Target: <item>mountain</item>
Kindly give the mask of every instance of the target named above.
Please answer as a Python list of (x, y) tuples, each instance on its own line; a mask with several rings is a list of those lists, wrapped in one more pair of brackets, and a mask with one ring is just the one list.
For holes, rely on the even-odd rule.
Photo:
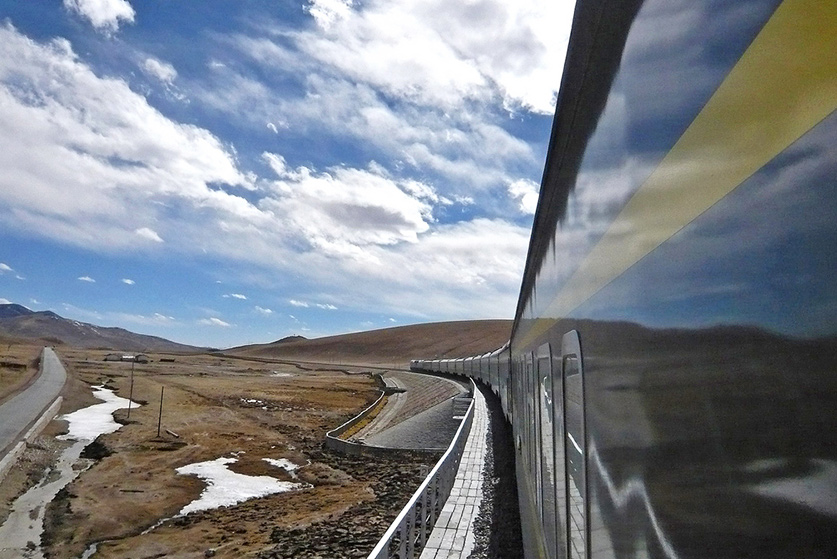
[(31, 314), (35, 312), (21, 305), (15, 304), (4, 304), (0, 306), (0, 319), (17, 317)]
[(477, 320), (467, 321), (432, 323), (405, 326), (312, 339), (283, 339), (273, 343), (243, 346), (229, 349), (223, 353), (235, 356), (277, 359), (308, 360), (318, 362), (362, 363), (366, 364), (385, 363), (405, 363), (415, 358), (461, 357), (485, 353), (500, 347), (509, 339), (512, 325), (512, 320)]
[(0, 307), (0, 336), (22, 339), (34, 339), (53, 344), (60, 343), (79, 348), (96, 349), (108, 349), (137, 352), (192, 352), (201, 351), (206, 349), (173, 342), (159, 337), (134, 333), (121, 328), (103, 327), (64, 318), (51, 311), (32, 311), (20, 305), (3, 303)]
[(304, 337), (299, 335), (291, 335), (293, 336), (288, 336), (280, 339), (274, 342), (271, 343), (275, 344), (279, 344), (297, 341), (305, 340), (308, 339)]

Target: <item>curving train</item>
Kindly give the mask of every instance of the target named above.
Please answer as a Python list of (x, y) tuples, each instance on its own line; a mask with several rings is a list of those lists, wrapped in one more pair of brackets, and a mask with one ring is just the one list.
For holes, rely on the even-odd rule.
[(485, 383), (498, 395), (514, 430), (519, 495), (526, 558), (837, 558), (837, 2), (817, 0), (578, 0), (510, 344), (487, 355), (411, 362), (414, 369), (467, 375)]

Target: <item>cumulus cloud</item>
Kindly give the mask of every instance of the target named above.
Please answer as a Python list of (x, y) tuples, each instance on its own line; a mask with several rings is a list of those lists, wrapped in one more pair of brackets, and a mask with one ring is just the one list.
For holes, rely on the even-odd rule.
[(510, 197), (518, 202), (520, 212), (527, 214), (534, 214), (537, 206), (539, 191), (538, 185), (533, 181), (525, 179), (521, 179), (509, 184), (508, 189)]
[(233, 156), (211, 133), (195, 126), (179, 124), (163, 116), (121, 79), (100, 77), (78, 59), (67, 40), (57, 39), (43, 45), (31, 40), (7, 23), (0, 26), (0, 144), (9, 147), (0, 152), (0, 220), (11, 227), (37, 232), (41, 235), (89, 247), (113, 249), (136, 246), (138, 238), (160, 243), (163, 237), (145, 225), (150, 218), (160, 222), (178, 208), (198, 207), (206, 212), (216, 211), (242, 215), (260, 213), (242, 198), (228, 193), (214, 185), (251, 187), (251, 180), (238, 170)]
[(248, 298), (244, 295), (239, 293), (231, 293), (229, 294), (225, 294), (221, 297), (228, 298), (233, 298), (241, 300), (245, 300)]
[(223, 328), (231, 327), (231, 324), (224, 321), (216, 317), (212, 317), (210, 318), (198, 320), (199, 324), (210, 326), (225, 327)]
[(77, 278), (80, 281), (91, 283), (95, 283), (97, 281), (89, 276), (81, 276)]
[(8, 272), (14, 272), (13, 268), (12, 268), (8, 265), (4, 263), (0, 262), (0, 274)]
[[(452, 203), (474, 203), (473, 192), (442, 194), (434, 182), (402, 172), (403, 165), (441, 169), (449, 177), (467, 177), (489, 166), (490, 183), (503, 187), (513, 182), (502, 165), (491, 167), (493, 161), (507, 155), (516, 164), (532, 158), (530, 146), (495, 125), (467, 122), (468, 134), (446, 125), (442, 112), (414, 113), (407, 131), (397, 125), (405, 121), (372, 94), (365, 128), (370, 135), (381, 122), (380, 137), (402, 135), (391, 145), (411, 145), (401, 160), (385, 166), (372, 162), (361, 168), (346, 166), (292, 166), (278, 153), (263, 153), (271, 178), (255, 178), (240, 171), (233, 150), (204, 129), (175, 122), (160, 114), (122, 80), (99, 77), (76, 56), (68, 42), (60, 39), (44, 44), (31, 41), (8, 24), (0, 26), (0, 143), (9, 147), (0, 153), (0, 221), (2, 225), (99, 251), (136, 249), (208, 256), (254, 266), (273, 281), (291, 272), (315, 292), (330, 294), (321, 303), (291, 300), (289, 305), (327, 310), (364, 308), (419, 317), (425, 309), (442, 309), (445, 317), (512, 315), (528, 239), (528, 229), (497, 219), (480, 219), (451, 224), (438, 223), (436, 215)], [(429, 115), (435, 123), (422, 126), (422, 115)], [(478, 147), (468, 147), (473, 137), (479, 138)], [(202, 324), (221, 326), (207, 317)], [(371, 91), (359, 86), (360, 96)]]
[(135, 281), (131, 279), (126, 278), (122, 278), (124, 279), (121, 279), (122, 283), (129, 285), (134, 285), (135, 283)]
[(262, 307), (257, 305), (254, 308), (257, 312), (263, 315), (268, 316), (273, 314), (273, 312), (271, 309)]
[(337, 0), (309, 0), (307, 7), (318, 26), (317, 30), (298, 35), (297, 45), (311, 56), (357, 81), (371, 84), (391, 95), (430, 105), (457, 106), (468, 100), (487, 101), (496, 91), (511, 111), (517, 107), (545, 114), (552, 113), (561, 76), (574, 5), (572, 1), (548, 2), (526, 0), (510, 3), (497, 0), (487, 0), (477, 3), (459, 3), (440, 0), (376, 0), (360, 3)]
[(68, 10), (73, 11), (90, 21), (95, 28), (107, 32), (115, 32), (121, 23), (133, 23), (135, 15), (133, 8), (126, 0), (64, 0), (64, 5)]
[(148, 57), (142, 64), (143, 70), (148, 74), (166, 84), (171, 84), (177, 76), (177, 72), (174, 67), (170, 64), (151, 57)]
[(387, 176), (379, 167), (373, 166), (368, 170), (339, 167), (330, 169), (325, 173), (318, 173), (308, 168), (289, 169), (281, 155), (266, 153), (264, 157), (279, 178), (272, 185), (279, 196), (262, 200), (261, 207), (286, 220), (313, 246), (325, 252), (339, 256), (364, 259), (368, 255), (361, 248), (370, 245), (390, 245), (402, 242), (416, 242), (419, 234), (428, 230), (433, 208), (421, 198), (429, 197), (433, 190), (425, 185), (417, 197), (414, 181), (402, 181)]

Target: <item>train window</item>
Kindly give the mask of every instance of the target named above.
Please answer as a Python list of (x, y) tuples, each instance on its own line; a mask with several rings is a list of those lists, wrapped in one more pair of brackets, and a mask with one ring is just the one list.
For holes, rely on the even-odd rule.
[(557, 557), (556, 525), (556, 495), (555, 490), (556, 482), (554, 454), (553, 450), (554, 444), (554, 402), (552, 372), (552, 352), (549, 344), (544, 344), (538, 348), (537, 357), (537, 366), (536, 373), (539, 380), (541, 469), (541, 496), (542, 508), (541, 515), (544, 537), (549, 556)]
[(584, 383), (579, 339), (576, 331), (571, 331), (564, 335), (562, 342), (562, 365), (565, 438), (563, 442), (566, 468), (565, 485), (567, 510), (568, 556), (573, 559), (586, 559), (588, 555), (588, 531), (587, 520), (589, 516), (587, 494), (586, 420), (585, 416)]

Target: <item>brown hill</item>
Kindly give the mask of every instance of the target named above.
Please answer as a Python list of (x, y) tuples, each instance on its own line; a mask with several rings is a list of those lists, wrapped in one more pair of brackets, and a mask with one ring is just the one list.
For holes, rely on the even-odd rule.
[(462, 357), (485, 353), (496, 349), (509, 340), (512, 320), (478, 320), (421, 324), (311, 339), (283, 340), (267, 344), (243, 346), (226, 350), (227, 354), (245, 357), (270, 358), (319, 362), (381, 364), (396, 364), (403, 365), (415, 358)]

